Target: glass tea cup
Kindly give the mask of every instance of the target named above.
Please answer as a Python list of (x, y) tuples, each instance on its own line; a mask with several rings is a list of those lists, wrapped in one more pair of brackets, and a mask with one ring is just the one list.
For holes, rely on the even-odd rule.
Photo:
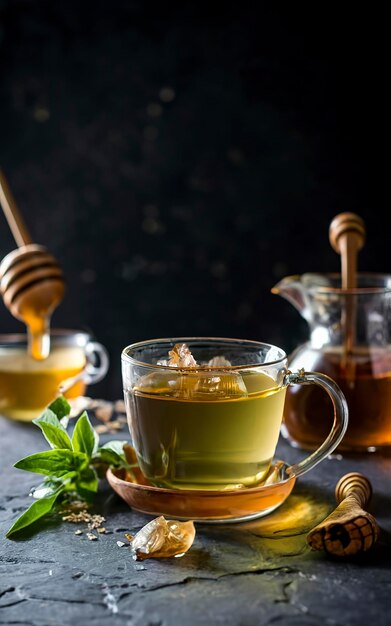
[[(347, 428), (348, 418), (347, 404), (343, 394), (335, 382), (327, 376), (316, 372), (290, 372), (287, 368), (287, 356), (283, 350), (270, 344), (238, 339), (210, 338), (153, 339), (125, 347), (121, 354), (123, 387), (129, 428), (140, 469), (146, 478), (155, 486), (166, 488), (214, 490), (254, 487), (265, 479), (272, 463), (280, 433), (286, 390), (292, 384), (314, 384), (320, 386), (331, 398), (334, 410), (334, 422), (330, 432), (316, 451), (289, 469), (297, 476), (311, 469), (333, 451), (340, 442)], [(167, 361), (169, 352), (178, 344), (186, 344), (197, 363), (191, 367), (174, 366)]]
[(86, 386), (101, 381), (108, 371), (109, 359), (107, 352), (103, 345), (91, 339), (90, 334), (81, 331), (55, 329), (51, 331), (51, 350), (48, 358), (41, 361), (33, 359), (27, 352), (27, 334), (0, 334), (0, 414), (14, 420), (29, 421), (34, 419), (62, 392), (69, 400), (85, 394)]

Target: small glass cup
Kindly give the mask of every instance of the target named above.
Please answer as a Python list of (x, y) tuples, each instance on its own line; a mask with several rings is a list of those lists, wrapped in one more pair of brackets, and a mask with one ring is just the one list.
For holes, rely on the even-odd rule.
[(109, 368), (109, 357), (104, 346), (93, 340), (89, 334), (81, 331), (55, 329), (51, 331), (51, 349), (49, 357), (41, 361), (35, 360), (27, 353), (27, 334), (0, 334), (0, 414), (14, 420), (29, 421), (34, 419), (61, 393), (70, 399), (84, 395), (87, 385), (96, 383), (103, 379)]
[[(323, 388), (332, 400), (334, 411), (334, 422), (329, 434), (315, 452), (289, 469), (296, 477), (311, 469), (333, 451), (340, 442), (347, 428), (348, 412), (346, 401), (343, 394), (335, 382), (327, 376), (316, 372), (290, 372), (287, 368), (287, 356), (281, 348), (265, 343), (238, 339), (186, 338), (150, 340), (130, 345), (122, 351), (122, 375), (128, 423), (139, 465), (143, 474), (153, 485), (164, 488), (222, 490), (256, 486), (266, 478), (274, 456), (280, 433), (286, 390), (292, 384), (314, 384)], [(197, 363), (196, 367), (175, 367), (167, 364), (168, 354), (176, 344), (187, 344)]]

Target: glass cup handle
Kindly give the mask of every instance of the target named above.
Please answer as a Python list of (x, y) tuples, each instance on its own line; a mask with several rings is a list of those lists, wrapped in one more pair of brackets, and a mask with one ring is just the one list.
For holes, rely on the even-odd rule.
[(90, 341), (86, 347), (86, 355), (87, 363), (83, 375), (83, 380), (87, 385), (96, 383), (102, 380), (105, 376), (109, 368), (109, 357), (106, 348), (98, 342)]
[(87, 385), (96, 383), (103, 379), (107, 372), (109, 367), (109, 357), (106, 349), (102, 344), (92, 341), (87, 344), (85, 349), (86, 357), (86, 364), (83, 370), (77, 375), (63, 381), (59, 387), (59, 393), (63, 394), (70, 390), (77, 382), (83, 382)]
[(315, 384), (323, 388), (328, 394), (332, 401), (334, 410), (334, 421), (330, 433), (317, 450), (298, 463), (290, 466), (286, 469), (286, 473), (290, 476), (299, 476), (310, 470), (335, 450), (341, 441), (346, 431), (348, 423), (348, 406), (344, 394), (334, 380), (324, 374), (317, 372), (307, 372), (302, 369), (295, 373), (288, 371), (284, 380), (284, 385), (297, 384)]

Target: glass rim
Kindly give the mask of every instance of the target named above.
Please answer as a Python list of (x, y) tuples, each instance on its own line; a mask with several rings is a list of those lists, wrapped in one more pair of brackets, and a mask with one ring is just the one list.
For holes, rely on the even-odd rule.
[[(391, 286), (357, 286), (353, 288), (348, 288), (319, 285), (315, 284), (307, 287), (308, 292), (313, 293), (341, 295), (366, 295), (390, 293), (391, 291)], [(372, 272), (357, 272), (356, 275), (357, 279), (364, 278), (375, 280), (376, 279), (386, 280), (387, 279), (391, 280), (391, 274)], [(328, 272), (324, 273), (310, 272), (306, 272), (303, 274), (291, 275), (286, 278), (301, 278), (304, 276), (318, 275), (328, 277), (332, 279), (338, 279), (342, 280), (342, 274), (337, 272)]]
[[(76, 338), (76, 344), (81, 338), (86, 344), (92, 337), (90, 332), (81, 330), (73, 329), (65, 329), (58, 328), (54, 329), (50, 329), (50, 339), (55, 343), (57, 339), (67, 343)], [(0, 346), (3, 347), (11, 346), (17, 344), (27, 344), (28, 339), (28, 335), (26, 332), (22, 333), (0, 333)]]
[[(130, 364), (158, 370), (186, 371), (190, 372), (201, 371), (219, 371), (242, 370), (262, 367), (263, 368), (281, 363), (287, 359), (287, 354), (283, 349), (273, 344), (252, 340), (236, 338), (193, 336), (185, 337), (172, 337), (152, 339), (132, 343), (125, 347), (121, 353), (121, 360)], [(277, 359), (262, 363), (248, 363), (240, 365), (218, 366), (202, 365), (182, 367), (184, 366), (177, 367), (170, 365), (148, 363), (137, 359), (129, 355), (128, 352), (135, 349), (150, 346), (157, 346), (166, 343), (174, 345), (177, 343), (190, 343), (193, 342), (206, 342), (215, 343), (242, 344), (254, 347), (259, 346), (278, 350), (282, 356)]]

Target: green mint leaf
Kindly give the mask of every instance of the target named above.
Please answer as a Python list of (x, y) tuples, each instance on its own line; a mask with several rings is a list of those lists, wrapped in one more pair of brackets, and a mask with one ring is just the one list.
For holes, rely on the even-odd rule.
[(122, 466), (127, 465), (126, 458), (123, 449), (123, 445), (128, 442), (124, 441), (120, 441), (114, 440), (105, 444), (98, 449), (97, 454), (97, 458), (98, 460), (111, 466), (118, 467)]
[(69, 415), (71, 411), (71, 406), (64, 396), (60, 396), (54, 400), (48, 407), (57, 417), (60, 421), (64, 417)]
[(54, 412), (47, 408), (39, 417), (32, 421), (36, 424), (40, 425), (39, 424), (44, 422), (52, 425), (58, 428), (62, 428), (61, 423)]
[(123, 448), (124, 445), (128, 443), (124, 439), (123, 441), (117, 440), (113, 440), (108, 442), (99, 448), (99, 450), (110, 450), (114, 452), (119, 456), (123, 457), (125, 460), (125, 456)]
[(69, 435), (61, 425), (54, 413), (52, 414), (59, 424), (57, 426), (49, 421), (50, 417), (49, 410), (44, 415), (33, 421), (41, 430), (45, 438), (52, 448), (72, 450), (72, 444)]
[(88, 489), (84, 489), (80, 486), (77, 487), (77, 492), (79, 496), (80, 499), (89, 503), (92, 504), (96, 495), (95, 492), (92, 491)]
[(78, 419), (72, 435), (72, 442), (73, 450), (77, 452), (81, 452), (85, 454), (90, 458), (96, 449), (97, 449), (99, 441), (99, 436), (93, 428), (86, 412), (84, 412)]
[(59, 477), (51, 475), (46, 477), (42, 483), (36, 488), (33, 488), (30, 493), (35, 499), (38, 499), (45, 496), (45, 493), (50, 496), (50, 488), (52, 493), (57, 490), (57, 488), (61, 486), (65, 491), (75, 491), (76, 482), (80, 474), (80, 471), (68, 471), (70, 472), (62, 473)]
[(99, 482), (97, 474), (93, 468), (88, 468), (82, 472), (80, 478), (78, 479), (76, 487), (78, 491), (83, 490), (95, 493), (97, 492)]
[(63, 480), (61, 479), (50, 476), (48, 476), (36, 487), (32, 488), (29, 495), (35, 499), (39, 499), (48, 497), (54, 494), (59, 488), (63, 486)]
[(28, 526), (51, 511), (56, 500), (62, 492), (62, 488), (59, 488), (55, 493), (48, 497), (45, 497), (34, 501), (31, 505), (13, 524), (6, 534), (6, 537), (9, 537), (16, 532)]
[(31, 455), (15, 463), (14, 467), (24, 470), (40, 474), (62, 477), (71, 472), (77, 472), (88, 465), (88, 458), (85, 454), (64, 449), (53, 449)]
[(97, 456), (96, 461), (106, 464), (110, 466), (118, 467), (124, 465), (125, 462), (123, 458), (113, 451), (108, 449), (100, 449)]
[(62, 427), (66, 430), (68, 426), (69, 422), (69, 416), (64, 416), (66, 417), (61, 418), (60, 423)]
[(36, 419), (32, 421), (39, 426), (39, 425), (44, 422), (54, 426), (60, 429), (65, 432), (68, 424), (69, 419), (67, 415), (59, 420), (58, 416), (50, 409), (48, 408)]

